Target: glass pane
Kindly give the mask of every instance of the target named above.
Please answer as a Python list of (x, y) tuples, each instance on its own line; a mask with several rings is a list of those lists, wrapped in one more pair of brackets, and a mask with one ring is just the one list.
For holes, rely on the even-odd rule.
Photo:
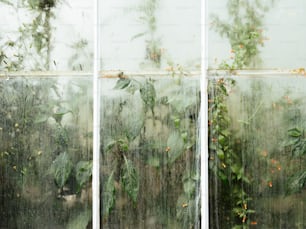
[(0, 71), (45, 70), (84, 70), (88, 71), (91, 70), (92, 62), (93, 24), (92, 12), (93, 10), (92, 1), (70, 0), (42, 0), (38, 1), (28, 0), (15, 0), (11, 1), (5, 0), (0, 0), (0, 7), (1, 20), (0, 25)]
[(265, 0), (257, 1), (249, 0), (245, 1), (233, 0), (208, 0), (208, 19), (209, 25), (208, 34), (209, 46), (208, 44), (209, 68), (234, 68), (238, 69), (245, 68), (267, 69), (282, 68), (282, 69), (299, 68), (304, 65), (306, 57), (306, 49), (304, 43), (306, 34), (305, 23), (305, 18), (306, 2), (298, 0)]
[(102, 198), (101, 221), (104, 228), (189, 228), (200, 228), (200, 193), (199, 188), (200, 178), (199, 123), (199, 105), (200, 101), (199, 86), (199, 77), (133, 77), (127, 78), (123, 76), (119, 79), (101, 79), (102, 96), (101, 107), (101, 137), (102, 153), (101, 170)]
[(146, 69), (155, 70), (162, 69), (179, 64), (185, 68), (192, 69), (199, 69), (201, 51), (200, 32), (200, 0), (170, 0), (166, 1), (156, 0), (141, 0), (119, 1), (105, 0), (101, 2), (101, 26), (102, 36), (101, 40), (102, 60), (102, 70), (123, 70), (134, 71)]
[(91, 81), (87, 80), (88, 76), (82, 77), (73, 76), (69, 77), (56, 77), (51, 78), (36, 76), (1, 78), (0, 83), (0, 190), (0, 228), (59, 228), (85, 228), (91, 224), (91, 179), (92, 157), (92, 116)]
[(257, 77), (253, 75), (241, 75), (237, 77), (226, 76), (209, 79), (209, 125), (210, 181), (210, 228), (288, 228), (297, 229), (306, 227), (305, 190), (306, 179), (305, 166), (306, 140), (305, 142), (306, 115), (305, 92), (306, 82), (304, 77), (291, 75), (283, 76), (279, 73), (261, 75), (257, 72)]

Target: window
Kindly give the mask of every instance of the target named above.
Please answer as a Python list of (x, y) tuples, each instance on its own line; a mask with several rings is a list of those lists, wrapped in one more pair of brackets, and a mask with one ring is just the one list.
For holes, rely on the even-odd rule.
[(1, 217), (0, 228), (201, 228), (201, 218), (201, 168), (201, 108), (201, 62), (203, 58), (201, 47), (201, 0), (178, 0), (82, 1), (78, 0), (11, 1), (0, 0), (0, 10), (2, 17), (0, 37), (0, 68), (1, 72), (0, 87), (0, 213)]

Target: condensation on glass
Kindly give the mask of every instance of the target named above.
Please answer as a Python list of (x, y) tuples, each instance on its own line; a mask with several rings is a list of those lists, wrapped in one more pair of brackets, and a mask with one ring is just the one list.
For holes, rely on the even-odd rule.
[(209, 174), (210, 228), (232, 228), (242, 226), (246, 228), (305, 228), (305, 152), (306, 147), (305, 136), (305, 89), (306, 82), (303, 75), (293, 75), (274, 72), (268, 73), (245, 75), (243, 73), (236, 76), (224, 75), (209, 78), (209, 163), (210, 167)]
[[(187, 1), (133, 0), (131, 1), (102, 1), (100, 15), (101, 45), (101, 69), (110, 71), (110, 74), (106, 73), (100, 78), (101, 98), (101, 196), (101, 228), (200, 228), (200, 154), (199, 139), (200, 75), (201, 47), (200, 7), (201, 1), (197, 0)], [(117, 71), (112, 75), (111, 70)]]
[(29, 75), (24, 77), (18, 76), (5, 77), (0, 78), (0, 137), (1, 141), (0, 148), (0, 219), (0, 228), (89, 228), (91, 221), (91, 203), (92, 199), (91, 190), (92, 150), (92, 102), (91, 91), (92, 83), (88, 76), (68, 76), (46, 77)]
[[(92, 191), (93, 131), (93, 100), (99, 98), (101, 102), (100, 119), (101, 143), (100, 162), (101, 194), (100, 214), (101, 228), (200, 228), (200, 128), (200, 69), (201, 53), (200, 0), (180, 1), (145, 0), (115, 1), (106, 0), (100, 1), (100, 25), (97, 21), (101, 35), (98, 39), (101, 55), (93, 57), (94, 24), (93, 19), (94, 1), (69, 0), (13, 1), (0, 0), (0, 12), (2, 19), (0, 23), (0, 201), (0, 228), (92, 228), (92, 222)], [(101, 74), (99, 81), (100, 96), (93, 98), (93, 75), (81, 72), (92, 72), (93, 62), (99, 58)]]
[(101, 159), (102, 201), (101, 221), (104, 228), (200, 228), (200, 159), (199, 136), (199, 110), (200, 104), (199, 77), (179, 78), (156, 78), (149, 77), (134, 77), (116, 80), (102, 79), (101, 84), (102, 91), (101, 102), (101, 145), (102, 161)]
[(268, 0), (263, 1), (211, 0), (207, 2), (208, 75), (208, 120), (209, 182), (209, 228), (305, 228), (305, 151), (305, 115), (304, 88), (306, 83), (305, 78), (305, 48), (304, 44), (305, 30), (305, 16), (306, 6), (304, 1)]

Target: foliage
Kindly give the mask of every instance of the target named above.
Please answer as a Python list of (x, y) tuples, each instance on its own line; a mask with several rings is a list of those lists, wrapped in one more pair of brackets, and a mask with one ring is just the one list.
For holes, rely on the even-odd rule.
[(76, 42), (70, 46), (74, 53), (71, 56), (68, 61), (68, 65), (70, 66), (73, 71), (79, 70), (80, 71), (87, 71), (91, 70), (91, 68), (92, 62), (91, 64), (92, 56), (93, 56), (91, 52), (90, 54), (87, 49), (88, 49), (88, 41), (84, 39), (80, 39), (80, 40)]
[(229, 40), (231, 48), (231, 60), (223, 60), (219, 67), (221, 69), (231, 70), (242, 69), (248, 67), (255, 67), (258, 63), (259, 60), (260, 46), (263, 46), (264, 42), (266, 39), (263, 34), (263, 24), (264, 14), (268, 11), (270, 6), (274, 3), (274, 0), (269, 0), (268, 3), (257, 0), (256, 1), (250, 0), (245, 1), (233, 0), (229, 0), (227, 4), (228, 18), (225, 20), (220, 19), (220, 17), (216, 15), (212, 15), (212, 28), (223, 37)]
[(157, 21), (156, 16), (156, 11), (158, 8), (159, 0), (144, 0), (140, 5), (136, 7), (137, 12), (141, 13), (140, 14), (139, 20), (146, 26), (146, 31), (137, 34), (132, 37), (132, 40), (141, 37), (145, 36), (146, 38), (145, 43), (146, 41), (146, 59), (150, 62), (148, 63), (152, 65), (155, 67), (160, 68), (162, 56), (163, 54), (163, 50), (161, 47), (161, 39), (156, 36), (157, 25), (156, 22)]
[[(232, 218), (238, 216), (240, 219), (240, 223), (236, 225), (245, 228), (248, 223), (248, 215), (254, 212), (252, 209), (248, 209), (248, 203), (251, 199), (245, 189), (249, 182), (249, 179), (244, 170), (244, 166), (242, 162), (242, 156), (240, 152), (236, 150), (233, 144), (233, 133), (230, 127), (231, 123), (226, 102), (229, 92), (236, 82), (231, 79), (221, 78), (216, 80), (211, 80), (209, 83), (209, 124), (209, 154), (210, 179), (214, 179), (215, 175), (220, 181), (221, 189), (233, 190), (229, 196), (230, 198), (223, 202), (227, 209), (231, 209), (230, 215), (226, 215), (225, 217)], [(211, 195), (214, 199), (219, 197), (213, 197), (215, 191), (211, 190)]]
[(81, 190), (84, 186), (90, 179), (92, 175), (92, 162), (90, 161), (79, 161), (76, 166), (75, 168), (76, 172), (76, 180)]
[(104, 217), (108, 217), (110, 213), (110, 212), (114, 206), (115, 202), (115, 193), (114, 176), (114, 172), (112, 172), (108, 178), (104, 186), (103, 185), (104, 189), (102, 199), (103, 199), (102, 204), (103, 202), (103, 215)]
[(91, 220), (92, 214), (90, 210), (86, 210), (80, 213), (76, 216), (73, 217), (69, 222), (67, 226), (67, 229), (81, 229), (88, 228), (88, 222)]
[(130, 160), (128, 160), (124, 155), (124, 165), (122, 173), (123, 174), (121, 178), (122, 182), (123, 188), (134, 202), (136, 202), (139, 189), (139, 179), (138, 174), (135, 168)]
[[(85, 140), (82, 134), (84, 126), (79, 125), (80, 114), (77, 108), (72, 106), (72, 101), (83, 101), (84, 94), (80, 92), (81, 88), (76, 89), (73, 93), (63, 96), (56, 81), (51, 79), (36, 80), (21, 78), (0, 81), (0, 135), (1, 139), (0, 150), (0, 180), (1, 184), (0, 191), (4, 194), (0, 199), (3, 204), (0, 206), (1, 218), (6, 218), (7, 221), (0, 222), (0, 227), (6, 227), (8, 222), (15, 228), (28, 228), (34, 225), (40, 225), (44, 221), (50, 224), (61, 223), (66, 225), (72, 218), (66, 217), (70, 210), (77, 215), (82, 212), (89, 201), (85, 199), (84, 192), (88, 191), (91, 177), (91, 163), (89, 150), (85, 144)], [(50, 214), (50, 210), (60, 212), (60, 214)], [(69, 203), (69, 209), (64, 205)], [(27, 211), (20, 211), (20, 209), (27, 209)], [(72, 202), (71, 197), (75, 198)]]
[(51, 172), (53, 175), (56, 183), (59, 188), (63, 188), (69, 177), (72, 170), (73, 165), (66, 152), (62, 153), (54, 160), (52, 165), (51, 168)]
[(7, 4), (16, 9), (21, 7), (29, 11), (33, 16), (31, 23), (24, 23), (18, 28), (19, 35), (16, 40), (12, 41), (10, 40), (6, 42), (0, 47), (2, 59), (0, 63), (3, 69), (10, 71), (19, 70), (23, 70), (27, 66), (31, 66), (32, 69), (39, 70), (50, 70), (50, 55), (52, 47), (51, 45), (52, 37), (52, 30), (51, 21), (54, 17), (53, 10), (62, 2), (59, 0), (23, 0), (19, 3), (8, 3), (8, 1), (1, 1), (2, 3)]
[(193, 80), (180, 79), (187, 84), (178, 82), (176, 77), (162, 81), (150, 79), (129, 78), (125, 76), (118, 79), (113, 88), (118, 96), (113, 101), (111, 96), (101, 103), (108, 107), (112, 103), (112, 113), (107, 116), (107, 110), (103, 116), (104, 139), (108, 139), (103, 144), (104, 189), (102, 195), (104, 199), (103, 208), (104, 223), (119, 222), (124, 221), (125, 217), (118, 216), (117, 212), (124, 211), (127, 218), (136, 225), (138, 221), (138, 214), (149, 214), (158, 215), (158, 219), (154, 225), (160, 225), (177, 226), (176, 222), (182, 223), (179, 227), (186, 228), (195, 227), (199, 214), (199, 183), (198, 168), (199, 156), (196, 150), (197, 130), (196, 130), (199, 108), (198, 88)]
[[(251, 199), (246, 189), (250, 181), (246, 173), (242, 162), (243, 157), (233, 142), (237, 141), (232, 139), (234, 134), (230, 124), (231, 122), (228, 112), (227, 103), (226, 103), (229, 92), (235, 83), (234, 79), (220, 78), (215, 80), (210, 80), (208, 88), (209, 92), (209, 144), (211, 177), (217, 176), (220, 180), (222, 187), (234, 190), (229, 199), (224, 203), (227, 209), (231, 209), (231, 212), (225, 213), (225, 217), (230, 218), (232, 214), (240, 218), (240, 222), (236, 220), (237, 224), (232, 226), (235, 228), (246, 228), (248, 224), (249, 214), (255, 213), (253, 209), (248, 209), (248, 203)], [(212, 21), (212, 29), (216, 31), (219, 35), (228, 39), (231, 47), (231, 55), (230, 60), (223, 60), (218, 68), (231, 71), (239, 69), (254, 67), (259, 63), (260, 46), (263, 46), (265, 38), (263, 34), (263, 23), (264, 15), (272, 5), (274, 0), (264, 3), (260, 1), (248, 1), (231, 0), (227, 1), (228, 18), (224, 21), (217, 15), (211, 15)], [(214, 196), (212, 189), (211, 196)], [(252, 121), (251, 118), (247, 121)], [(249, 123), (245, 122), (246, 126)]]

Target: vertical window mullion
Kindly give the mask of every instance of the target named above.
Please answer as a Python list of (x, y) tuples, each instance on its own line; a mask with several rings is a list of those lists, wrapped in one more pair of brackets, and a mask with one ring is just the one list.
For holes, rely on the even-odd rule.
[(94, 48), (93, 53), (94, 51), (93, 68), (93, 160), (92, 183), (93, 196), (92, 200), (93, 222), (92, 229), (100, 229), (100, 180), (99, 173), (100, 167), (99, 169), (100, 159), (100, 100), (99, 73), (100, 65), (99, 67), (100, 59), (100, 32), (99, 25), (100, 27), (99, 12), (99, 4), (100, 0), (94, 0), (94, 23), (93, 21), (94, 29)]

